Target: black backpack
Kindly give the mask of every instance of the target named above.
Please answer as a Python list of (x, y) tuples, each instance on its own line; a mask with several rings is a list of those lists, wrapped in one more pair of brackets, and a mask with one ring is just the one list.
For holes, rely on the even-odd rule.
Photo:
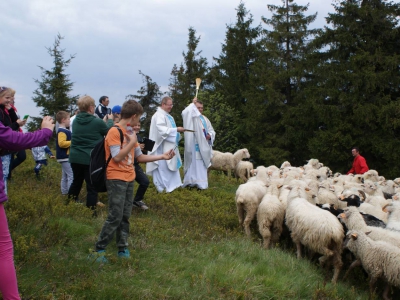
[[(107, 160), (105, 158), (105, 137), (100, 142), (99, 141), (92, 150), (90, 154), (90, 162), (89, 166), (90, 178), (91, 183), (97, 192), (107, 192), (106, 185), (106, 169), (112, 157), (111, 152)], [(121, 130), (118, 126), (113, 126), (118, 129), (120, 134), (121, 146), (122, 149), (123, 139), (123, 134)]]

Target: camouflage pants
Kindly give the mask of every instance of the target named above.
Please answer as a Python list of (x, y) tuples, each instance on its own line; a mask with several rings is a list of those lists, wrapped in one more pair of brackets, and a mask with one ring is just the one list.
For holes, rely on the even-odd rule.
[(116, 232), (116, 239), (118, 250), (123, 251), (128, 246), (129, 226), (129, 219), (132, 210), (133, 192), (133, 182), (127, 182), (119, 180), (107, 180), (106, 185), (107, 189), (109, 210), (107, 219), (104, 224), (96, 244), (96, 251), (100, 250), (104, 250), (111, 241)]

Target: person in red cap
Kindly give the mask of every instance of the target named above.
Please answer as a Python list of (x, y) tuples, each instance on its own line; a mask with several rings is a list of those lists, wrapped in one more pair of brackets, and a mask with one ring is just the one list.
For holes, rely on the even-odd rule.
[(354, 158), (353, 164), (351, 169), (346, 173), (349, 174), (363, 174), (369, 170), (368, 166), (364, 157), (362, 157), (359, 153), (359, 148), (357, 147), (353, 147), (352, 150), (352, 154)]

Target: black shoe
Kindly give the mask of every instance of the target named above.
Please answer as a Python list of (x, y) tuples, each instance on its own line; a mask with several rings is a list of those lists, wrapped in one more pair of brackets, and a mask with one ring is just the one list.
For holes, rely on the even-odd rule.
[(140, 208), (143, 210), (147, 210), (148, 208), (148, 206), (142, 201), (133, 201), (133, 207)]

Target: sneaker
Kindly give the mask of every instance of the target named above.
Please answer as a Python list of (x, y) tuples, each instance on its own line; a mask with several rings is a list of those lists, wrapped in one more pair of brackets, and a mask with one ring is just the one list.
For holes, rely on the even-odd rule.
[(91, 260), (95, 259), (95, 262), (100, 263), (108, 263), (108, 259), (105, 256), (105, 250), (97, 250), (99, 251), (95, 251), (88, 255), (88, 259)]
[(97, 205), (95, 206), (102, 207), (100, 208), (105, 207), (105, 204), (99, 201), (95, 204)]
[(148, 208), (148, 206), (142, 201), (133, 201), (133, 207), (141, 208), (143, 210), (147, 210)]
[(130, 253), (128, 249), (124, 249), (126, 250), (120, 251), (118, 253), (118, 257), (121, 258), (128, 258), (130, 257)]

